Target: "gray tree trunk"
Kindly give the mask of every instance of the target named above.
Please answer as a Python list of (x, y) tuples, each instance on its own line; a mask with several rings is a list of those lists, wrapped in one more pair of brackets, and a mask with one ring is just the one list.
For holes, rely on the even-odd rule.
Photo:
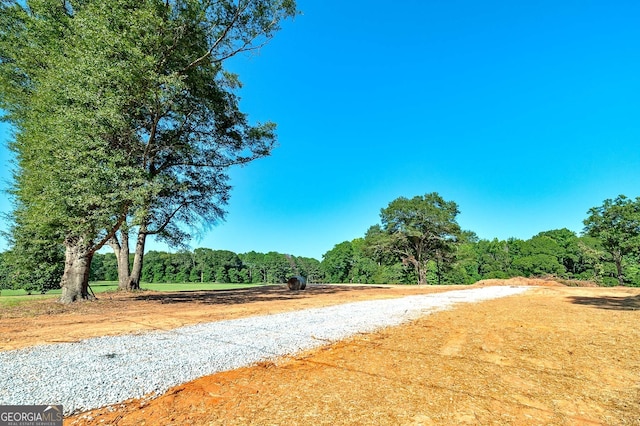
[(71, 303), (80, 300), (85, 300), (94, 299), (95, 297), (89, 294), (89, 280), (90, 266), (93, 255), (93, 252), (85, 247), (81, 239), (65, 240), (65, 263), (64, 272), (61, 281), (62, 295), (60, 301), (63, 303)]
[(129, 249), (128, 232), (121, 230), (121, 241), (114, 237), (109, 243), (113, 249), (117, 259), (118, 269), (118, 280), (119, 282), (118, 289), (122, 291), (131, 291), (140, 289), (140, 282), (143, 263), (145, 243), (146, 243), (146, 228), (142, 227), (138, 233), (136, 244), (136, 249), (134, 257), (134, 261), (131, 270), (129, 267)]
[(141, 227), (138, 233), (136, 244), (136, 248), (133, 265), (129, 282), (129, 290), (135, 290), (140, 289), (140, 283), (143, 264), (144, 258), (144, 253), (147, 234), (146, 233), (146, 227)]
[(109, 244), (113, 250), (116, 257), (118, 278), (118, 290), (123, 291), (129, 291), (129, 285), (130, 274), (129, 265), (129, 249), (128, 232), (123, 228), (120, 229), (120, 239), (115, 235), (109, 240)]
[(418, 285), (426, 285), (427, 283), (427, 267), (428, 266), (417, 263), (416, 270), (417, 268), (418, 276)]
[(417, 273), (418, 277), (418, 285), (423, 285), (427, 284), (427, 266), (426, 262), (421, 262), (413, 256), (407, 256), (403, 258), (403, 262), (405, 265), (409, 263), (413, 266)]
[(616, 267), (617, 277), (619, 286), (624, 286), (624, 277), (622, 263), (622, 255), (619, 251), (615, 251), (612, 253), (614, 262)]
[(121, 239), (120, 243), (115, 237), (112, 240), (111, 246), (114, 250), (117, 259), (118, 277), (118, 289), (122, 291), (128, 291), (129, 289), (130, 272), (129, 265), (129, 236), (127, 231), (121, 229), (120, 231)]

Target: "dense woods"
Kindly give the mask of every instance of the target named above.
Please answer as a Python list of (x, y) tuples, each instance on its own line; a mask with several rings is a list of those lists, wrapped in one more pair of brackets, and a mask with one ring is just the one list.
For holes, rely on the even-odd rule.
[[(483, 279), (495, 278), (551, 276), (568, 280), (589, 280), (601, 285), (618, 285), (615, 263), (597, 238), (578, 235), (567, 229), (542, 232), (527, 240), (513, 238), (506, 240), (491, 240), (479, 239), (472, 233), (468, 233), (456, 247), (452, 260), (443, 271), (437, 260), (429, 260), (426, 273), (427, 284), (471, 284)], [(324, 255), (322, 265), (326, 280), (333, 282), (386, 283), (393, 282), (409, 284), (417, 281), (415, 270), (398, 260), (390, 259), (377, 262), (368, 255), (366, 238), (340, 243)], [(637, 256), (628, 256), (623, 263), (626, 269), (624, 285), (640, 286), (640, 270)]]
[[(177, 283), (200, 282), (235, 283), (284, 283), (291, 275), (304, 275), (310, 283), (421, 284), (472, 284), (483, 279), (516, 277), (553, 277), (564, 280), (593, 282), (605, 286), (623, 285), (640, 287), (640, 198), (632, 199), (622, 196), (604, 201), (602, 205), (589, 210), (582, 236), (566, 228), (541, 232), (527, 240), (512, 238), (505, 240), (479, 239), (474, 232), (461, 230), (456, 221), (458, 207), (454, 202), (446, 201), (435, 192), (410, 199), (400, 197), (381, 210), (381, 224), (372, 225), (363, 237), (338, 243), (324, 254), (321, 260), (276, 252), (260, 253), (254, 251), (238, 254), (231, 251), (202, 248), (174, 252), (148, 251), (140, 276), (143, 283)], [(40, 247), (37, 266), (25, 278), (19, 250), (0, 253), (0, 282), (4, 288), (23, 288), (29, 292), (57, 289), (62, 270), (64, 247), (53, 245), (46, 250)], [(92, 258), (89, 278), (93, 281), (118, 281), (118, 260), (114, 253), (98, 252)], [(129, 267), (134, 263), (135, 253), (129, 253)]]
[[(160, 283), (214, 282), (223, 283), (284, 283), (288, 277), (297, 274), (305, 275), (310, 283), (324, 283), (415, 284), (417, 280), (415, 269), (399, 260), (374, 258), (365, 237), (338, 243), (323, 255), (322, 260), (273, 252), (265, 253), (252, 252), (237, 254), (231, 251), (204, 248), (176, 252), (150, 251), (146, 254), (141, 283)], [(616, 263), (599, 240), (589, 236), (579, 236), (567, 229), (542, 232), (527, 240), (513, 238), (506, 240), (491, 240), (479, 239), (472, 233), (466, 233), (463, 240), (456, 246), (452, 262), (439, 274), (436, 259), (427, 263), (426, 284), (471, 284), (483, 279), (495, 278), (551, 276), (568, 280), (588, 280), (604, 286), (618, 285)], [(17, 287), (32, 291), (44, 291), (59, 287), (55, 281), (16, 282), (10, 279), (11, 273), (10, 252), (0, 253), (0, 281), (6, 287)], [(95, 281), (117, 281), (118, 275), (115, 253), (96, 253), (92, 261), (90, 280)], [(624, 285), (640, 287), (640, 269), (637, 256), (627, 256), (623, 263), (625, 268)], [(130, 254), (130, 264), (134, 256)]]
[(631, 199), (622, 195), (613, 200), (605, 200), (602, 206), (591, 208), (584, 222), (584, 233), (580, 236), (567, 228), (541, 232), (527, 240), (512, 238), (505, 240), (494, 240), (479, 239), (474, 232), (461, 230), (456, 221), (458, 207), (454, 202), (446, 201), (436, 193), (410, 199), (401, 197), (391, 202), (387, 208), (381, 209), (381, 225), (373, 225), (364, 237), (338, 244), (323, 256), (322, 267), (326, 280), (331, 282), (453, 284), (471, 284), (483, 279), (495, 278), (552, 276), (560, 279), (590, 281), (602, 285), (621, 285), (640, 286), (640, 198)]
[[(144, 266), (142, 270), (142, 282), (157, 283), (213, 282), (222, 283), (284, 283), (291, 275), (300, 274), (306, 277), (312, 282), (322, 281), (323, 277), (320, 267), (320, 260), (309, 258), (292, 256), (275, 252), (263, 253), (252, 252), (240, 254), (225, 250), (214, 250), (206, 248), (199, 248), (192, 251), (182, 251), (174, 253), (170, 253), (159, 251), (150, 251), (146, 254)], [(91, 281), (114, 281), (118, 279), (116, 258), (113, 253), (99, 254), (95, 256), (91, 269)], [(133, 262), (133, 256), (130, 256), (130, 262)]]

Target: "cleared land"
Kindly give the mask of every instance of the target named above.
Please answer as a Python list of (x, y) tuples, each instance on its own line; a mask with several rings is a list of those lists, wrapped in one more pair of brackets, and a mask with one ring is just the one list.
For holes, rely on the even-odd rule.
[[(573, 288), (542, 281), (512, 280), (501, 284), (542, 284), (524, 295), (467, 305), (426, 316), (405, 325), (362, 335), (287, 359), (209, 376), (174, 388), (155, 399), (128, 402), (66, 419), (65, 424), (173, 425), (196, 424), (504, 424), (520, 425), (541, 424), (640, 424), (640, 289), (620, 288)], [(98, 302), (62, 307), (46, 300), (20, 307), (3, 309), (0, 317), (1, 345), (3, 350), (37, 344), (76, 340), (94, 335), (126, 333), (224, 319), (370, 299), (450, 290), (456, 287), (406, 287), (312, 286), (307, 292), (291, 293), (283, 287), (267, 287), (216, 292), (117, 294), (103, 296)]]

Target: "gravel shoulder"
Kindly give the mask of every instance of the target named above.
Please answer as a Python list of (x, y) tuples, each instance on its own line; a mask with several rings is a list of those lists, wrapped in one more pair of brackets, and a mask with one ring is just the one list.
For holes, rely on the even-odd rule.
[(394, 326), (429, 313), (451, 307), (455, 304), (476, 302), (523, 293), (528, 287), (498, 286), (451, 291), (429, 295), (418, 295), (380, 300), (363, 301), (318, 308), (205, 323), (161, 331), (86, 339), (78, 342), (35, 346), (17, 350), (0, 352), (0, 404), (10, 405), (33, 404), (62, 404), (66, 414), (93, 409), (152, 394), (161, 394), (171, 387), (200, 377), (298, 353), (361, 333), (372, 332), (384, 327)]
[(430, 294), (470, 287), (466, 286), (407, 286), (333, 285), (309, 285), (305, 291), (291, 292), (283, 285), (273, 285), (218, 291), (159, 292), (147, 291), (132, 293), (100, 293), (97, 301), (64, 305), (57, 303), (55, 299), (37, 300), (11, 307), (0, 307), (0, 352), (37, 345), (74, 342), (93, 337), (167, 330), (198, 323), (232, 319), (334, 305), (366, 300), (380, 300), (420, 294)]

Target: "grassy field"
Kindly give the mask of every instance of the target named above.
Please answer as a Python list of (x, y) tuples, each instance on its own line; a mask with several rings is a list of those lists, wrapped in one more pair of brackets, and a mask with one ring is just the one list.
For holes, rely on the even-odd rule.
[[(244, 288), (260, 286), (265, 284), (231, 284), (209, 283), (141, 283), (142, 289), (147, 290), (172, 292), (177, 291), (221, 290)], [(30, 301), (45, 298), (58, 297), (61, 293), (61, 289), (51, 290), (44, 294), (37, 294), (28, 295), (23, 289), (15, 290), (5, 290), (0, 291), (0, 306), (13, 306), (26, 301)], [(91, 282), (90, 286), (95, 294), (117, 291), (117, 281), (100, 281), (98, 282)]]

